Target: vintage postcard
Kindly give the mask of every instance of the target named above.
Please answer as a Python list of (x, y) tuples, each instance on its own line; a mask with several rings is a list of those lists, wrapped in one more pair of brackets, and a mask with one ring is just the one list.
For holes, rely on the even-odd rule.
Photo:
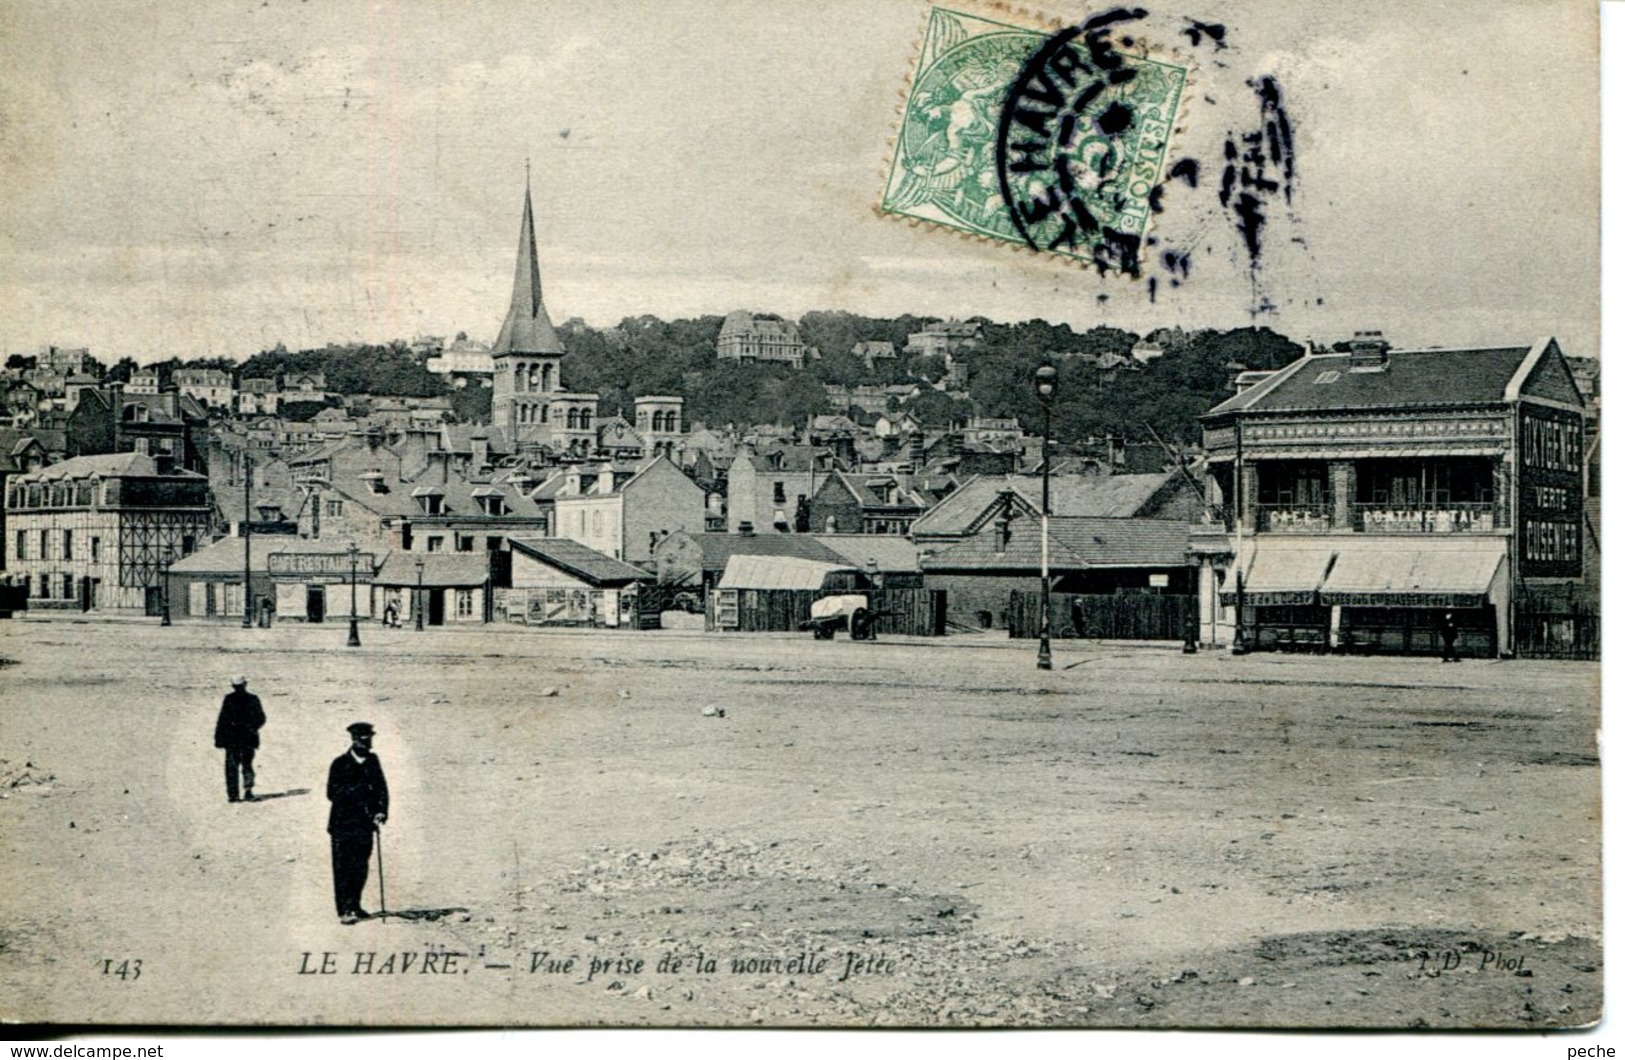
[(48, 1035), (66, 1027), (1246, 1028), (1543, 1031), (1592, 1027), (1603, 1013), (1598, 14), (1591, 3), (1200, 0), (1141, 6), (912, 1), (194, 4), (16, 0), (0, 34), (0, 493), (0, 1019)]

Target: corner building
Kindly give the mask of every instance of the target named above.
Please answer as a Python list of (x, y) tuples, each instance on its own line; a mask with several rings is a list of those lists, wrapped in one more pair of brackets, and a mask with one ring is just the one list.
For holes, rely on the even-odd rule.
[(1401, 351), (1369, 338), (1345, 353), (1308, 355), (1219, 404), (1200, 419), (1209, 466), (1209, 516), (1193, 530), (1193, 552), (1199, 564), (1201, 640), (1213, 646), (1232, 643), (1238, 624), (1250, 649), (1430, 654), (1440, 652), (1444, 614), (1450, 612), (1459, 631), (1457, 650), (1466, 657), (1515, 655), (1519, 616), (1572, 608), (1583, 579), (1583, 399), (1555, 339), (1524, 347)]

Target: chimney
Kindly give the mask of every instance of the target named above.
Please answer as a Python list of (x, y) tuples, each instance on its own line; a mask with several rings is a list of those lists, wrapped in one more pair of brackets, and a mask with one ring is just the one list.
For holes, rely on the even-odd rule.
[(115, 382), (108, 385), (107, 390), (108, 402), (110, 407), (112, 444), (110, 451), (115, 453), (123, 451), (122, 446), (122, 428), (124, 401), (124, 383)]
[(489, 442), (487, 433), (483, 430), (474, 430), (470, 436), (470, 443), (472, 454), (472, 470), (478, 471), (489, 466)]
[(156, 475), (168, 476), (175, 474), (175, 457), (169, 453), (158, 453), (152, 457)]
[(923, 433), (917, 432), (910, 432), (907, 441), (907, 448), (908, 460), (916, 471), (924, 470), (925, 462), (925, 449)]
[(1393, 347), (1384, 339), (1382, 331), (1357, 331), (1348, 344), (1350, 353), (1349, 371), (1354, 372), (1380, 372), (1386, 370), (1389, 350)]

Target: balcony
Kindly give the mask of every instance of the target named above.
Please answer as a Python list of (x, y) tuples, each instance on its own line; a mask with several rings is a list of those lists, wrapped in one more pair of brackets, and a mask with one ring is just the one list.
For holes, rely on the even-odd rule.
[(1320, 533), (1330, 531), (1333, 527), (1331, 504), (1261, 504), (1256, 506), (1259, 532), (1282, 533)]
[(1478, 533), (1493, 532), (1496, 528), (1494, 506), (1491, 502), (1435, 504), (1408, 507), (1385, 504), (1354, 504), (1355, 528), (1363, 532), (1378, 533)]

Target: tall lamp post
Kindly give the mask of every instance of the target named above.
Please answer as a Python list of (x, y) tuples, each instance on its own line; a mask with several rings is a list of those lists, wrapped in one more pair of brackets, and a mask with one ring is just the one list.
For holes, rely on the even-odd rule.
[(421, 556), (415, 559), (417, 582), (416, 593), (414, 599), (414, 608), (415, 630), (421, 633), (424, 629), (423, 608), (424, 603), (423, 594), (423, 580), (425, 561)]
[(1057, 373), (1054, 367), (1045, 365), (1037, 369), (1034, 379), (1035, 390), (1043, 410), (1044, 422), (1041, 456), (1042, 474), (1042, 495), (1040, 529), (1040, 573), (1041, 577), (1039, 642), (1037, 669), (1052, 670), (1049, 544), (1049, 520), (1051, 512), (1049, 447), (1051, 431), (1052, 402), (1057, 388)]
[(168, 627), (172, 625), (171, 610), (170, 581), (170, 574), (173, 556), (167, 552), (161, 564), (161, 569), (163, 581), (161, 626)]
[(356, 543), (352, 542), (349, 547), (348, 552), (351, 567), (349, 632), (347, 642), (347, 647), (360, 647), (361, 643), (358, 630), (357, 611), (357, 572), (359, 551)]
[(251, 549), (252, 519), (251, 494), (254, 463), (245, 453), (243, 461), (244, 479), (243, 501), (244, 505), (243, 528), (243, 560), (244, 568), (243, 591), (243, 609), (242, 628), (250, 630), (253, 626), (253, 605)]

